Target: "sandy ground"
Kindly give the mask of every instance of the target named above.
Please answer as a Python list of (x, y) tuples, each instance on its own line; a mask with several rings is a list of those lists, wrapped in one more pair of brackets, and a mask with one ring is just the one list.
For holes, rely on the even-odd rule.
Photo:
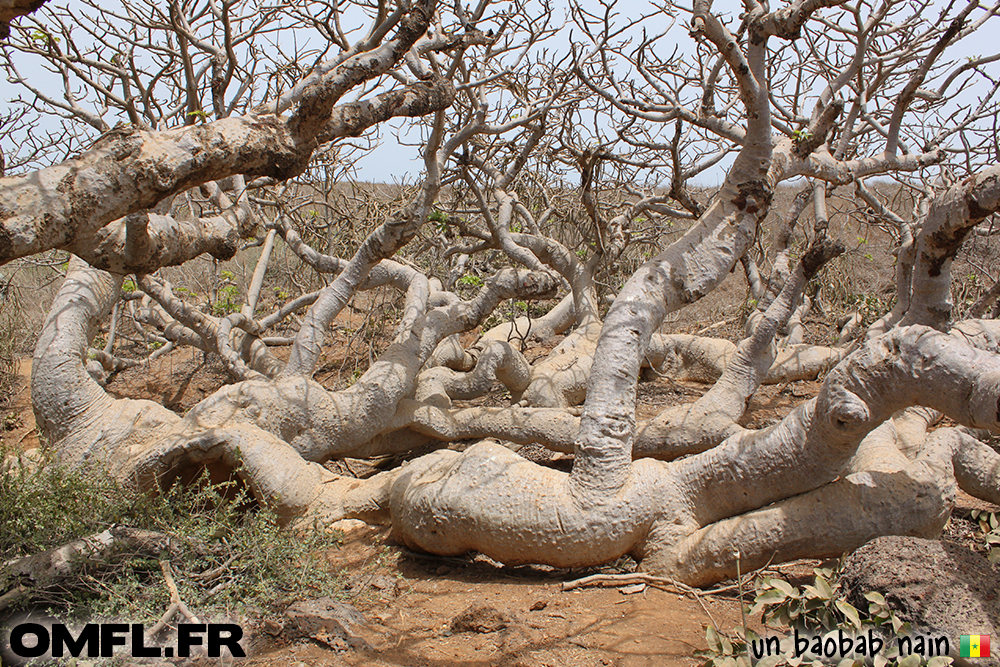
[(474, 559), (441, 559), (411, 554), (386, 543), (385, 530), (361, 527), (349, 532), (342, 548), (330, 556), (349, 571), (361, 571), (350, 583), (354, 595), (350, 602), (365, 616), (365, 623), (350, 630), (362, 645), (351, 648), (346, 642), (307, 640), (286, 647), (268, 649), (245, 663), (257, 667), (283, 667), (290, 664), (464, 667), (495, 665), (524, 667), (591, 666), (676, 666), (700, 664), (693, 651), (705, 647), (705, 628), (713, 622), (729, 630), (739, 624), (740, 614), (736, 598), (709, 595), (687, 596), (649, 586), (617, 588), (592, 587), (563, 591), (563, 583), (588, 573), (536, 567), (501, 568), (479, 556)]

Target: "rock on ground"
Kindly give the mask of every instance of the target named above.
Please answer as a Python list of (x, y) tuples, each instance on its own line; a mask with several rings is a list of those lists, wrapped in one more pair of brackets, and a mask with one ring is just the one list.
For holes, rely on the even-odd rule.
[[(964, 634), (1000, 635), (1000, 573), (993, 569), (985, 558), (960, 545), (905, 536), (885, 536), (871, 541), (853, 553), (846, 561), (841, 582), (850, 602), (861, 609), (868, 609), (864, 593), (874, 591), (881, 593), (900, 619), (909, 622), (916, 633), (948, 637), (950, 651), (953, 657), (959, 658), (960, 636)], [(984, 667), (1000, 667), (1000, 648), (991, 648), (992, 657), (956, 662)]]

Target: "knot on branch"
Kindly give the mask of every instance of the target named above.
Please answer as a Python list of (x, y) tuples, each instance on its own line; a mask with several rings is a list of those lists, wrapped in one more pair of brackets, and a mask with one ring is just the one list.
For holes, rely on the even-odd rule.
[(475, 28), (469, 28), (463, 33), (447, 33), (436, 35), (437, 39), (430, 39), (426, 45), (421, 44), (421, 51), (447, 51), (459, 48), (465, 49), (474, 46), (486, 46), (495, 43), (497, 39), (491, 30), (487, 33)]
[(827, 415), (830, 424), (834, 429), (843, 434), (850, 434), (868, 422), (871, 416), (868, 406), (859, 396), (843, 387), (831, 387), (829, 400), (830, 406)]
[(807, 280), (812, 279), (825, 264), (834, 258), (842, 254), (846, 251), (846, 246), (840, 241), (835, 241), (828, 239), (822, 239), (811, 246), (802, 257), (801, 262)]
[(835, 122), (842, 112), (844, 107), (844, 101), (839, 98), (830, 102), (806, 129), (795, 133), (793, 153), (801, 159), (805, 159), (815, 150), (826, 142), (834, 127)]
[(514, 291), (524, 298), (541, 299), (554, 298), (559, 286), (559, 281), (549, 273), (537, 271), (530, 271), (526, 272), (514, 271)]
[(106, 147), (112, 147), (112, 153), (116, 160), (122, 160), (137, 153), (141, 146), (141, 140), (129, 140), (139, 133), (139, 128), (130, 123), (119, 122), (111, 129), (99, 136), (92, 144), (90, 150)]
[(967, 182), (967, 191), (966, 202), (969, 212), (969, 219), (974, 225), (1000, 210), (1000, 172), (995, 168), (987, 171), (986, 175), (978, 174), (971, 175)]
[(452, 81), (432, 71), (428, 76), (422, 78), (420, 82), (412, 87), (411, 97), (416, 96), (418, 101), (410, 102), (410, 105), (401, 110), (400, 115), (414, 116), (423, 115), (449, 107), (456, 100), (457, 92)]
[(706, 31), (706, 26), (704, 18), (696, 15), (692, 20), (689, 30), (689, 34), (692, 38), (697, 40), (705, 35)]
[(749, 214), (755, 214), (761, 217), (767, 212), (770, 207), (773, 195), (773, 192), (764, 181), (755, 181), (757, 180), (737, 184), (738, 194), (731, 202), (739, 208)]

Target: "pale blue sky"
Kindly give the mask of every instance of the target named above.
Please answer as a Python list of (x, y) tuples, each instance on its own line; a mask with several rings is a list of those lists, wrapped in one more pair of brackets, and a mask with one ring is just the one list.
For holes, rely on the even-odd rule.
[[(413, 132), (405, 133), (410, 121), (397, 121), (382, 128), (383, 145), (360, 160), (356, 166), (359, 176), (365, 180), (390, 182), (407, 178), (411, 179), (423, 168), (416, 146), (400, 145), (393, 132), (400, 132), (411, 141), (417, 138)], [(949, 48), (947, 54), (951, 58), (957, 59), (969, 56), (981, 56), (999, 52), (995, 36), (1000, 28), (1000, 16), (990, 19), (997, 29), (981, 29)], [(655, 4), (646, 0), (618, 0), (613, 7), (624, 17), (634, 17), (654, 11)], [(730, 160), (726, 160), (702, 175), (701, 180), (703, 185), (715, 185), (721, 182)], [(676, 44), (683, 54), (693, 48), (693, 42), (683, 25), (677, 25), (672, 32), (677, 35)], [(713, 8), (717, 11), (724, 11), (729, 5), (736, 14), (743, 3), (730, 0), (726, 2), (715, 2)], [(563, 38), (550, 43), (568, 45), (569, 31), (574, 27), (570, 24), (565, 27)], [(984, 66), (1000, 79), (1000, 62)], [(935, 0), (933, 16), (937, 17), (939, 10), (945, 4), (940, 0)], [(565, 12), (566, 1), (560, 0), (554, 3), (558, 12)], [(771, 5), (776, 7), (778, 3), (772, 1)]]
[[(420, 134), (406, 129), (412, 124), (407, 119), (395, 122), (385, 124), (380, 130), (382, 143), (380, 147), (360, 159), (355, 166), (357, 175), (362, 180), (390, 182), (407, 178), (413, 180), (423, 167), (416, 146), (403, 143), (417, 143)], [(996, 30), (983, 30), (964, 40), (948, 51), (956, 57), (963, 57), (969, 55), (984, 55), (996, 52), (995, 38)], [(52, 94), (57, 97), (61, 96), (61, 82), (37, 66), (24, 61), (21, 65), (23, 73), (39, 85), (52, 86)], [(628, 18), (653, 11), (654, 5), (646, 0), (619, 0), (615, 5), (615, 11)], [(676, 43), (682, 52), (688, 52), (694, 45), (683, 24), (674, 28)], [(560, 35), (545, 44), (551, 49), (567, 49), (573, 24), (567, 24)], [(702, 177), (704, 184), (713, 184), (721, 181), (724, 165), (705, 173)], [(0, 85), (4, 107), (7, 100), (19, 92), (26, 94), (15, 86), (3, 81)], [(731, 5), (735, 14), (741, 3), (729, 2), (715, 2), (715, 10), (720, 11)], [(558, 0), (554, 3), (556, 12), (560, 15), (566, 14), (566, 0)], [(987, 66), (1000, 78), (1000, 64), (995, 63)], [(397, 141), (396, 133), (401, 133), (404, 142)], [(3, 150), (10, 151), (12, 146), (1, 146)], [(994, 18), (994, 22), (1000, 28), (1000, 19)]]

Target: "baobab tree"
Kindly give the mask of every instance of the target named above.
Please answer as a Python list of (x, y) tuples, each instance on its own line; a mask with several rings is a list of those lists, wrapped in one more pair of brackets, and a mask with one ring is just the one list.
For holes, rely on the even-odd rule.
[[(935, 535), (951, 512), (956, 485), (983, 499), (1000, 502), (1000, 456), (978, 438), (1000, 427), (1000, 360), (993, 320), (953, 321), (950, 267), (964, 239), (1000, 207), (994, 55), (957, 60), (947, 54), (994, 18), (1000, 7), (875, 4), (800, 0), (775, 8), (750, 0), (735, 18), (700, 0), (690, 10), (669, 5), (625, 22), (607, 7), (573, 6), (567, 19), (579, 37), (563, 50), (555, 10), (514, 2), (463, 7), (421, 2), (246, 6), (224, 3), (125, 4), (113, 21), (96, 24), (81, 11), (50, 6), (16, 23), (3, 49), (8, 75), (25, 90), (26, 104), (61, 115), (80, 154), (37, 166), (53, 149), (15, 153), (0, 186), (0, 259), (5, 262), (58, 248), (74, 255), (38, 341), (31, 375), (37, 422), (61, 458), (80, 465), (98, 463), (139, 488), (154, 490), (208, 466), (232, 471), (290, 524), (330, 523), (347, 517), (392, 524), (393, 538), (412, 548), (446, 556), (476, 550), (502, 562), (585, 567), (632, 553), (646, 569), (702, 585), (775, 560), (835, 555), (883, 534)], [(354, 137), (397, 116), (423, 119), (422, 172), (405, 200), (372, 216), (348, 260), (330, 253), (300, 213), (302, 201), (329, 200), (308, 171)], [(829, 232), (828, 196), (836, 190), (893, 227), (898, 242), (895, 307), (851, 342), (809, 347), (796, 332), (807, 285), (845, 246)], [(99, 380), (133, 361), (91, 347), (95, 331), (120, 304), (127, 275), (132, 315), (170, 347), (191, 346), (219, 355), (234, 379), (181, 416), (152, 401), (113, 398)], [(354, 294), (387, 285), (403, 294), (394, 340), (351, 386), (329, 390), (313, 378), (329, 326)], [(158, 271), (205, 254), (227, 260), (252, 238), (263, 250), (244, 304), (236, 312), (206, 313), (174, 292)], [(710, 293), (741, 261), (756, 302), (740, 344), (660, 331), (665, 317)], [(277, 238), (329, 283), (262, 316), (256, 310), (271, 249)], [(826, 371), (820, 392), (772, 426), (755, 431), (739, 424), (761, 382), (812, 376)], [(642, 366), (714, 383), (698, 401), (637, 421), (637, 387)], [(460, 452), (444, 448), (363, 480), (334, 474), (323, 463), (469, 439), (483, 440)], [(502, 302), (561, 297), (546, 315), (500, 323), (465, 349), (458, 335), (479, 328)], [(755, 246), (780, 183), (799, 189), (769, 248)], [(526, 460), (509, 446), (530, 442), (574, 454), (569, 473)], [(910, 210), (880, 197), (867, 178), (897, 178), (917, 201)], [(267, 332), (294, 313), (302, 313), (286, 359), (275, 354)], [(19, 72), (26, 57), (41, 58), (65, 88), (50, 92)], [(531, 365), (517, 343), (527, 337), (562, 337), (549, 355)], [(605, 310), (598, 287), (629, 261), (635, 268)], [(726, 163), (723, 184), (706, 199), (688, 181)], [(489, 271), (472, 297), (459, 291), (456, 279), (475, 261)], [(498, 381), (511, 393), (500, 408), (454, 404), (489, 393)], [(267, 35), (291, 29), (316, 33), (292, 53)], [(931, 428), (943, 413), (963, 428)], [(403, 249), (417, 239), (428, 249), (417, 258)], [(810, 206), (815, 223), (803, 231), (798, 218)], [(684, 227), (660, 248), (668, 222)]]

